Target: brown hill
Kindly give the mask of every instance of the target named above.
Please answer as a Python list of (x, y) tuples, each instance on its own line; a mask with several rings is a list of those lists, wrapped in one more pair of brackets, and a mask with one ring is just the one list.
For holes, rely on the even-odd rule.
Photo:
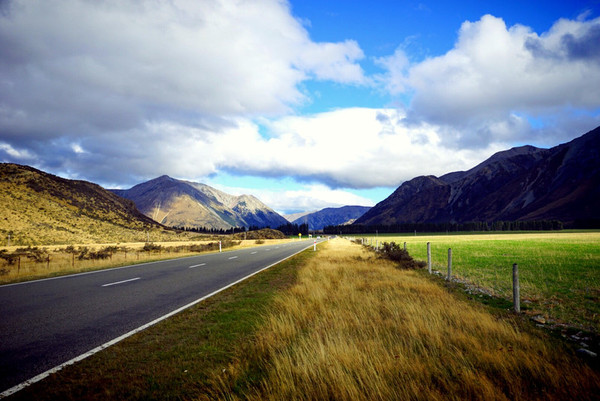
[(37, 245), (83, 243), (124, 242), (145, 241), (150, 234), (151, 240), (159, 240), (174, 239), (175, 233), (166, 229), (138, 211), (133, 202), (124, 199), (91, 182), (64, 179), (27, 166), (4, 163), (0, 165), (0, 201), (2, 205), (0, 212), (0, 244), (6, 245), (10, 234), (10, 245)]
[(600, 220), (600, 127), (572, 141), (549, 149), (541, 149), (530, 146), (524, 146), (497, 153), (471, 170), (451, 173), (438, 178), (433, 176), (422, 176), (403, 183), (394, 193), (371, 209), (354, 223), (361, 224), (432, 223), (456, 222), (461, 223), (476, 221), (559, 220), (571, 226), (576, 221)]
[(204, 184), (178, 180), (165, 175), (149, 181), (139, 184), (128, 190), (112, 190), (118, 195), (134, 201), (138, 209), (146, 215), (167, 226), (220, 229), (228, 229), (234, 227), (275, 227), (288, 223), (285, 219), (252, 195), (242, 195), (238, 196), (230, 195)]

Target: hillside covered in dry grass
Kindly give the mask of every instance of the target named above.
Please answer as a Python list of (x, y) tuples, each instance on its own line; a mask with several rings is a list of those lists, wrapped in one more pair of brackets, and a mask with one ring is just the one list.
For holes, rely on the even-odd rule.
[(138, 211), (133, 202), (122, 198), (91, 182), (64, 179), (27, 166), (4, 163), (0, 165), (0, 225), (0, 245), (7, 245), (10, 234), (10, 245), (36, 245), (82, 243), (129, 242), (146, 241), (149, 235), (152, 241), (173, 240), (179, 235), (173, 231), (169, 231)]

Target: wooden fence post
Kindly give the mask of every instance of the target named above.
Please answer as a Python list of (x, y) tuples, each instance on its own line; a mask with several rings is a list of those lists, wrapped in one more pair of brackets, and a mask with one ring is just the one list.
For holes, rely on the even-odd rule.
[(407, 249), (407, 244), (408, 243), (404, 242), (404, 250), (406, 253)]
[(432, 271), (432, 267), (431, 254), (431, 249), (430, 242), (427, 242), (427, 257), (428, 271), (431, 275)]
[(515, 312), (520, 313), (520, 289), (518, 271), (518, 266), (517, 264), (513, 264), (513, 296), (514, 310)]
[(448, 271), (447, 280), (449, 281), (451, 280), (452, 272), (452, 250), (450, 247), (448, 250)]

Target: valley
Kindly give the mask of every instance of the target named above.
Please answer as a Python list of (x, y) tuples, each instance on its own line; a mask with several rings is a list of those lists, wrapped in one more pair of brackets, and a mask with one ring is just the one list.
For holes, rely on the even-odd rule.
[[(364, 390), (374, 386), (389, 397), (418, 397), (410, 388), (429, 388), (428, 398), (447, 392), (501, 394), (508, 398), (533, 396), (525, 382), (510, 371), (525, 369), (534, 381), (559, 400), (572, 395), (562, 391), (563, 384), (572, 387), (581, 399), (598, 390), (597, 353), (598, 349), (598, 232), (572, 232), (561, 229), (598, 220), (600, 182), (597, 155), (599, 128), (569, 143), (550, 149), (522, 147), (498, 153), (469, 171), (418, 177), (401, 184), (391, 196), (372, 207), (346, 206), (307, 213), (290, 222), (252, 195), (234, 196), (199, 183), (162, 176), (125, 190), (108, 190), (89, 182), (61, 178), (27, 166), (1, 164), (0, 195), (5, 206), (0, 215), (0, 234), (6, 238), (6, 247), (0, 249), (0, 282), (16, 285), (31, 279), (85, 276), (101, 270), (108, 274), (162, 263), (189, 271), (208, 265), (202, 258), (223, 257), (232, 264), (246, 248), (249, 256), (281, 246), (300, 246), (296, 232), (309, 226), (316, 238), (321, 228), (365, 234), (382, 228), (415, 224), (421, 227), (483, 227), (490, 231), (550, 227), (557, 232), (453, 235), (375, 235), (375, 241), (407, 242), (410, 256), (423, 261), (424, 243), (433, 243), (434, 270), (443, 271), (446, 248), (454, 248), (454, 281), (447, 283), (421, 270), (407, 273), (401, 265), (389, 264), (374, 252), (342, 239), (319, 245), (320, 252), (299, 254), (284, 264), (298, 266), (299, 271), (287, 271), (285, 276), (258, 275), (276, 285), (268, 297), (250, 301), (263, 312), (259, 315), (251, 314), (237, 294), (254, 293), (253, 284), (237, 286), (214, 300), (215, 310), (235, 298), (235, 309), (219, 312), (222, 321), (230, 321), (229, 313), (246, 326), (242, 330), (227, 324), (213, 328), (219, 342), (225, 337), (244, 338), (246, 330), (261, 341), (256, 348), (238, 347), (237, 342), (208, 343), (203, 345), (235, 358), (219, 357), (201, 348), (195, 353), (219, 361), (202, 367), (181, 349), (158, 361), (153, 343), (156, 336), (174, 339), (174, 344), (192, 342), (195, 335), (171, 319), (157, 328), (135, 330), (134, 337), (15, 394), (20, 398), (81, 394), (81, 385), (94, 388), (87, 399), (106, 398), (105, 390), (89, 381), (89, 371), (102, 380), (115, 369), (105, 358), (115, 352), (117, 366), (125, 359), (135, 373), (158, 383), (150, 393), (135, 379), (113, 382), (107, 391), (120, 394), (132, 390), (147, 398), (161, 394), (247, 398), (246, 389), (260, 398), (282, 398), (290, 383), (322, 383), (315, 387), (298, 384), (317, 398), (325, 397), (367, 399)], [(409, 356), (416, 347), (437, 352), (418, 352), (410, 358), (424, 358), (427, 370), (437, 372), (441, 379), (432, 383), (421, 370), (387, 364), (372, 368), (386, 373), (370, 385), (365, 375), (362, 388), (355, 387), (342, 371), (335, 375), (344, 378), (340, 387), (327, 386), (317, 378), (328, 373), (318, 355), (302, 354), (315, 343), (342, 359), (333, 359), (355, 378), (369, 373), (364, 361), (388, 360), (391, 355), (370, 353), (378, 347)], [(415, 313), (440, 314), (451, 329), (445, 334), (463, 338), (449, 347), (432, 334), (443, 330), (427, 319), (402, 326), (408, 312), (398, 321), (387, 305)], [(523, 307), (521, 314), (510, 313), (507, 270), (513, 262), (521, 266)], [(199, 375), (177, 390), (145, 370), (138, 357), (148, 361), (169, 380), (174, 380), (174, 365), (186, 365)], [(336, 305), (352, 306), (356, 297), (386, 298), (384, 305), (370, 299), (369, 316), (378, 316), (376, 328), (344, 319), (368, 313), (355, 304), (352, 315), (336, 310)], [(396, 338), (398, 327), (404, 327), (408, 349), (383, 343), (367, 350), (360, 347), (362, 329), (383, 339)], [(477, 317), (468, 323), (479, 328), (477, 321), (497, 321), (481, 333), (461, 332), (465, 317), (451, 317), (445, 309), (452, 302)], [(465, 343), (476, 349), (496, 349), (494, 356), (478, 351), (455, 360), (453, 356)], [(204, 306), (180, 312), (185, 320), (205, 321)], [(328, 339), (324, 322), (318, 323), (317, 315), (340, 317)], [(116, 278), (106, 285), (137, 285), (142, 276)], [(407, 280), (416, 285), (402, 294), (387, 287)], [(292, 364), (277, 358), (283, 346), (295, 354)], [(568, 371), (559, 387), (551, 379), (553, 370)], [(451, 379), (459, 374), (474, 378), (455, 388)], [(572, 337), (587, 341), (585, 352), (573, 349)], [(279, 377), (266, 360), (291, 373), (290, 377)], [(400, 372), (412, 378), (401, 383), (385, 378)], [(505, 347), (520, 354), (519, 360), (502, 358)], [(537, 329), (531, 319), (561, 338), (562, 342)], [(437, 364), (441, 354), (452, 367), (450, 374)], [(544, 360), (544, 372), (531, 361), (534, 355)], [(290, 227), (293, 239), (272, 228)], [(435, 292), (441, 301), (430, 305), (425, 300)], [(173, 284), (151, 284), (161, 293)], [(488, 342), (489, 335), (503, 337), (500, 343)], [(416, 303), (409, 302), (414, 291), (422, 294)], [(290, 332), (304, 332), (308, 337), (286, 336)], [(339, 340), (349, 345), (347, 350), (334, 346)], [(8, 334), (19, 327), (9, 324), (3, 331)], [(573, 372), (583, 374), (584, 380), (576, 383)], [(498, 366), (512, 366), (496, 377)], [(360, 336), (346, 336), (345, 326)], [(259, 371), (260, 383), (249, 378)], [(485, 367), (474, 362), (488, 357)], [(304, 305), (300, 314), (292, 305)], [(271, 343), (273, 333), (283, 336)], [(312, 239), (304, 242), (304, 248), (310, 247)], [(215, 275), (227, 269), (218, 267)], [(315, 329), (307, 330), (309, 320)]]
[(178, 400), (211, 401), (406, 401), (600, 401), (600, 1), (423, 1), (207, 0), (52, 1), (0, 0), (0, 401)]

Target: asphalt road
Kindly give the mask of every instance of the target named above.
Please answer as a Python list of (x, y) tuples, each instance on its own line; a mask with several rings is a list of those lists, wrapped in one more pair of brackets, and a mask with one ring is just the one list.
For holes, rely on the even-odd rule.
[(151, 263), (11, 285), (0, 286), (0, 393), (53, 368), (214, 292), (251, 274), (312, 246), (314, 240), (306, 240), (277, 245), (270, 245), (240, 250)]

